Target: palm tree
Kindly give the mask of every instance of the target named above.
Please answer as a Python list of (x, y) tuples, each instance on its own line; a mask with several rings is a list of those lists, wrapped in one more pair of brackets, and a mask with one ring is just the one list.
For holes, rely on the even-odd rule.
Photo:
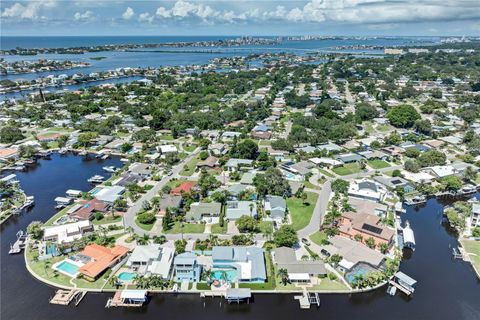
[(145, 234), (141, 237), (138, 237), (136, 240), (139, 245), (148, 245), (150, 241), (150, 238), (148, 234), (144, 233)]
[(110, 276), (109, 283), (117, 289), (119, 288), (120, 284), (119, 280), (117, 276), (113, 275), (111, 278)]
[(280, 277), (283, 284), (285, 286), (288, 284), (286, 283), (290, 283), (290, 282), (287, 269), (281, 268), (280, 270), (279, 268), (277, 275)]
[(210, 246), (217, 246), (218, 244), (218, 236), (213, 234), (210, 234), (208, 238), (208, 240), (210, 244)]
[(263, 233), (263, 237), (267, 239), (267, 241), (271, 241), (273, 232), (271, 228), (266, 228)]

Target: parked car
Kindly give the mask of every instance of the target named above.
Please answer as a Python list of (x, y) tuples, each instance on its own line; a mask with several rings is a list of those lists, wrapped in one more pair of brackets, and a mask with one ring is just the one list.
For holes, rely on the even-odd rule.
[(307, 239), (306, 238), (302, 238), (301, 240), (303, 244), (307, 245), (305, 246), (310, 246), (311, 244), (311, 242)]

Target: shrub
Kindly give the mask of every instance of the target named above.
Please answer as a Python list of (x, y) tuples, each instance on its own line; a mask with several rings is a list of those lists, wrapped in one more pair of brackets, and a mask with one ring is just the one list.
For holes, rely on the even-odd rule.
[(156, 218), (154, 214), (149, 212), (144, 213), (140, 214), (137, 217), (138, 222), (144, 224), (151, 224), (155, 222)]

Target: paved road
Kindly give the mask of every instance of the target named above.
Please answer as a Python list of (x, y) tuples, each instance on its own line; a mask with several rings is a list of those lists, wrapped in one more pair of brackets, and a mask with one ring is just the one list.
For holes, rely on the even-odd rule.
[(310, 223), (304, 228), (298, 231), (299, 238), (307, 238), (311, 234), (319, 231), (323, 218), (328, 207), (328, 204), (331, 193), (331, 181), (326, 181), (322, 188), (320, 192), (317, 190), (311, 190), (307, 189), (307, 191), (319, 192), (319, 195), (317, 199)]
[(201, 150), (198, 148), (188, 156), (185, 159), (175, 166), (172, 169), (173, 174), (169, 176), (164, 176), (152, 189), (147, 192), (137, 201), (130, 207), (124, 215), (124, 224), (125, 228), (132, 227), (136, 234), (142, 234), (155, 234), (152, 232), (148, 232), (139, 227), (135, 222), (135, 218), (137, 213), (141, 208), (143, 201), (149, 201), (155, 196), (157, 196), (159, 191), (173, 178), (178, 176), (180, 172), (183, 168), (185, 164), (189, 163), (197, 154)]

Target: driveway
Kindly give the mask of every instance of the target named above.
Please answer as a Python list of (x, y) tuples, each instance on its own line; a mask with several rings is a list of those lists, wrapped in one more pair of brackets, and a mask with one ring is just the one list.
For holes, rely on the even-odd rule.
[(315, 207), (309, 224), (304, 228), (298, 231), (299, 238), (307, 238), (311, 234), (319, 231), (323, 218), (328, 207), (328, 203), (330, 198), (331, 192), (331, 181), (326, 181), (322, 188), (322, 189), (319, 193)]

